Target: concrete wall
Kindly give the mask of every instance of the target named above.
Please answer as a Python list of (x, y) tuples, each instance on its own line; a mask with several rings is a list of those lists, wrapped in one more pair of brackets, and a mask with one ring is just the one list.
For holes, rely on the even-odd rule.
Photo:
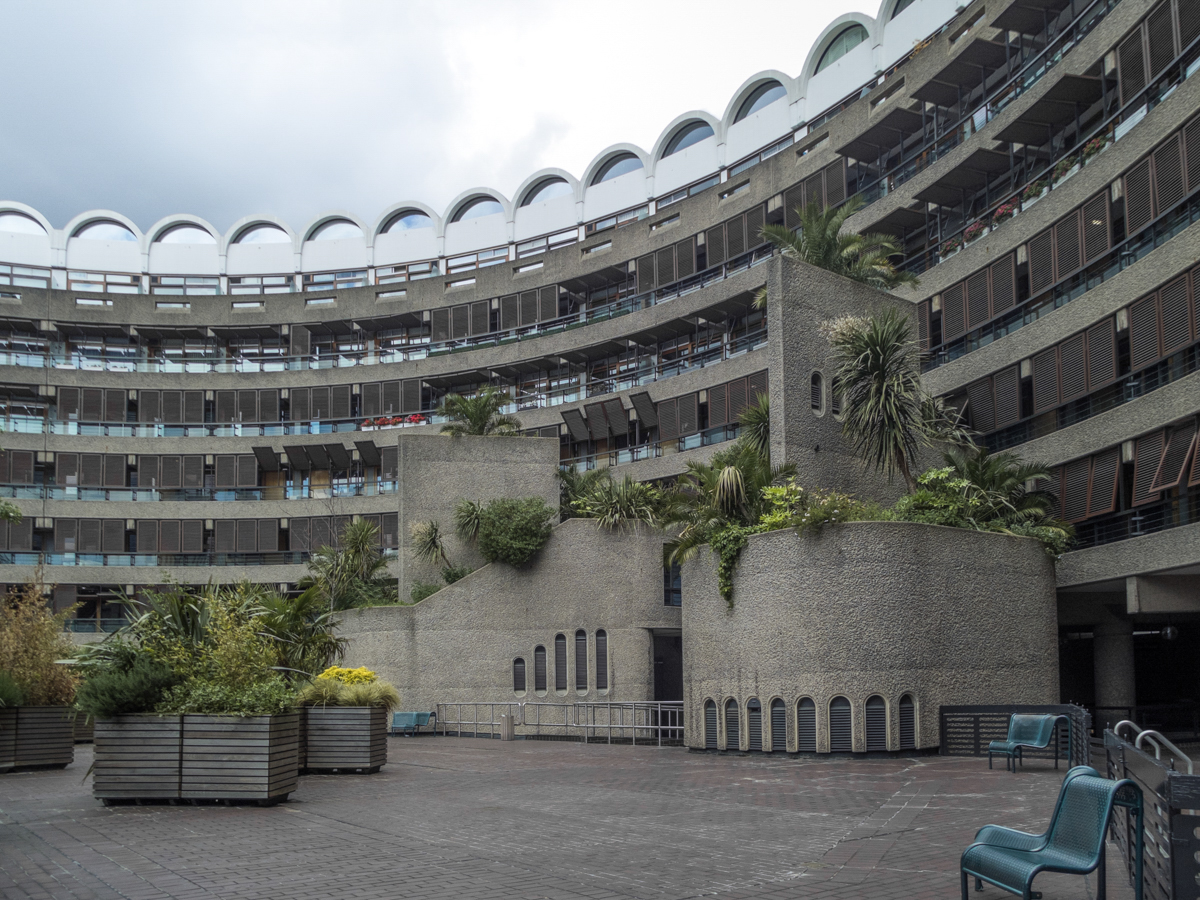
[(796, 703), (811, 696), (817, 707), (818, 752), (829, 752), (828, 706), (838, 694), (852, 701), (854, 750), (865, 750), (864, 702), (877, 693), (888, 703), (889, 749), (899, 747), (897, 704), (906, 691), (916, 698), (918, 748), (938, 743), (938, 707), (956, 704), (1047, 703), (1058, 702), (1057, 624), (1053, 566), (1038, 543), (1029, 539), (907, 523), (862, 522), (826, 528), (820, 534), (799, 536), (791, 530), (751, 536), (738, 565), (732, 609), (719, 596), (714, 557), (704, 553), (683, 569), (685, 718), (687, 746), (704, 747), (704, 703), (711, 698), (718, 704), (720, 747), (725, 748), (723, 704), (732, 697), (739, 703), (743, 748), (747, 748), (746, 702), (757, 697), (764, 708), (764, 742), (769, 741), (766, 712), (774, 698), (784, 699), (788, 712), (788, 748), (796, 750)]
[[(601, 530), (590, 520), (570, 520), (556, 527), (550, 541), (531, 564), (521, 571), (504, 564), (490, 564), (417, 604), (350, 611), (344, 614), (339, 633), (350, 640), (345, 664), (372, 668), (399, 688), (404, 710), (432, 710), (437, 702), (500, 701), (565, 702), (653, 700), (652, 629), (679, 629), (680, 610), (663, 604), (660, 534), (643, 529), (612, 532)], [(607, 631), (610, 687), (604, 693), (595, 688), (595, 638), (598, 628)], [(588, 691), (575, 689), (575, 630), (584, 629), (588, 637)], [(567, 691), (555, 691), (554, 639), (559, 632), (567, 638)], [(534, 691), (534, 650), (539, 644), (547, 649), (547, 692)], [(519, 656), (526, 661), (527, 691), (514, 692), (512, 661)]]

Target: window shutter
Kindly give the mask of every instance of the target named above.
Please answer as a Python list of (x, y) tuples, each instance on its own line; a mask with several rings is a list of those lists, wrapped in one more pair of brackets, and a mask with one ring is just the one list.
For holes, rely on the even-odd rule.
[[(737, 379), (727, 383), (727, 407), (728, 423), (737, 423), (751, 399), (747, 395), (748, 379)], [(755, 396), (754, 402), (758, 402)]]
[(300, 388), (290, 390), (290, 420), (297, 423), (311, 422), (310, 390), (306, 388)]
[(1200, 5), (1184, 0), (1180, 0), (1177, 11), (1179, 20), (1179, 44), (1181, 48), (1187, 48), (1200, 34)]
[(381, 462), (380, 471), (382, 479), (386, 481), (395, 480), (398, 468), (398, 447), (385, 447), (380, 449)]
[(76, 549), (77, 522), (73, 519), (54, 519), (54, 534), (55, 550), (60, 553), (74, 553)]
[(745, 252), (746, 246), (744, 216), (738, 216), (725, 222), (727, 259), (732, 259)]
[(376, 417), (382, 415), (382, 402), (381, 398), (382, 392), (380, 383), (371, 383), (362, 385), (362, 412), (365, 417)]
[(1064, 519), (1073, 522), (1086, 518), (1088, 503), (1088, 491), (1091, 467), (1091, 457), (1086, 457), (1066, 464), (1063, 468), (1063, 476), (1060, 492)]
[(1167, 356), (1191, 343), (1191, 311), (1189, 307), (1188, 277), (1183, 276), (1164, 286), (1160, 292), (1160, 303), (1162, 346), (1162, 355)]
[(1056, 280), (1060, 280), (1081, 268), (1080, 211), (1075, 211), (1063, 219), (1054, 226), (1054, 230), (1056, 265)]
[(659, 422), (659, 441), (673, 440), (679, 437), (678, 416), (678, 405), (676, 397), (659, 402), (657, 406), (657, 414)]
[(104, 554), (122, 554), (126, 552), (125, 539), (125, 523), (123, 519), (104, 519), (102, 525), (101, 550)]
[(843, 202), (846, 196), (845, 179), (845, 160), (840, 158), (836, 162), (824, 168), (825, 180), (825, 205), (831, 207), (835, 206)]
[(90, 389), (84, 388), (81, 392), (82, 405), (81, 420), (88, 422), (101, 422), (103, 415), (103, 399), (104, 391), (100, 389)]
[(136, 545), (138, 554), (156, 554), (158, 550), (158, 520), (138, 520), (136, 524)]
[(255, 423), (260, 422), (258, 408), (258, 392), (254, 390), (242, 390), (237, 392), (237, 409), (239, 420), (244, 423)]
[(748, 735), (748, 750), (755, 752), (763, 751), (762, 732), (762, 714), (760, 702), (756, 699), (752, 699), (747, 703)]
[(294, 519), (289, 519), (289, 546), (292, 551), (306, 552), (310, 550), (310, 523), (308, 519)]
[(770, 749), (775, 752), (787, 752), (787, 725), (786, 706), (783, 700), (776, 698), (771, 705), (771, 744)]
[(1014, 366), (996, 373), (993, 377), (993, 384), (995, 399), (995, 427), (999, 430), (1020, 420), (1020, 392), (1018, 367)]
[(217, 391), (215, 403), (216, 421), (219, 423), (230, 423), (236, 420), (237, 406), (236, 391)]
[(1175, 56), (1174, 32), (1171, 0), (1163, 0), (1149, 14), (1146, 19), (1148, 44), (1149, 76), (1152, 79), (1166, 68)]
[(470, 307), (470, 332), (473, 337), (490, 333), (490, 300), (473, 302)]
[(305, 326), (292, 325), (289, 336), (290, 340), (290, 355), (294, 357), (306, 357), (310, 355), (311, 351), (311, 340), (309, 331)]
[(157, 419), (161, 419), (161, 396), (159, 391), (138, 391), (138, 421), (142, 423), (152, 423)]
[(930, 317), (931, 301), (927, 300), (918, 304), (917, 309), (917, 321), (919, 348), (923, 351), (929, 350), (930, 346)]
[(204, 487), (204, 457), (197, 455), (182, 456), (182, 486), (186, 489), (199, 489)]
[(825, 202), (823, 186), (823, 177), (822, 173), (818, 173), (806, 179), (804, 183), (805, 193), (805, 198), (804, 205), (807, 206), (815, 203), (820, 206), (824, 206)]
[(729, 699), (725, 705), (725, 738), (726, 750), (740, 751), (740, 733), (739, 710), (737, 702), (733, 699)]
[(1136, 443), (1133, 500), (1135, 506), (1152, 502), (1158, 499), (1158, 493), (1151, 489), (1162, 459), (1164, 446), (1164, 432), (1159, 431), (1138, 439)]
[[(55, 480), (57, 485), (62, 486), (70, 484), (78, 485), (79, 465), (78, 455), (73, 453), (58, 453), (55, 459)], [(0, 454), (0, 473), (4, 483), (11, 483), (9, 472), (8, 458), (7, 454)], [(155, 457), (147, 457), (151, 459), (158, 459)]]
[(336, 420), (342, 420), (349, 419), (351, 415), (351, 385), (338, 385), (330, 388), (330, 417)]
[(835, 697), (830, 704), (830, 752), (849, 752), (853, 750), (851, 705), (848, 699), (844, 697)]
[(434, 343), (440, 343), (448, 340), (450, 332), (450, 312), (449, 308), (443, 307), (444, 308), (433, 309), (431, 313), (431, 338)]
[(943, 342), (947, 342), (964, 334), (966, 330), (966, 323), (964, 289), (964, 283), (961, 282), (945, 290), (942, 295)]
[(216, 553), (231, 553), (236, 552), (237, 544), (237, 520), (227, 520), (218, 520), (214, 522), (214, 545)]
[(257, 549), (257, 522), (253, 520), (237, 520), (236, 529), (237, 553), (254, 553)]
[(725, 250), (724, 229), (723, 225), (718, 225), (705, 231), (706, 266), (711, 267), (723, 263), (726, 257)]
[(180, 522), (176, 520), (165, 520), (159, 522), (159, 537), (158, 552), (165, 554), (177, 554), (181, 552), (181, 533)]
[(803, 191), (803, 184), (797, 184), (786, 191), (784, 195), (785, 226), (794, 230), (801, 221), (800, 211), (804, 205)]
[(1158, 294), (1152, 294), (1134, 303), (1129, 309), (1130, 354), (1131, 370), (1136, 372), (1160, 358), (1159, 345)]
[(397, 381), (382, 382), (379, 392), (378, 410), (374, 415), (397, 415), (404, 410), (401, 401), (401, 382)]
[(966, 280), (966, 298), (968, 327), (975, 328), (987, 321), (990, 317), (990, 308), (988, 292), (988, 270), (980, 270)]
[(1155, 211), (1159, 215), (1172, 208), (1182, 200), (1185, 194), (1183, 179), (1183, 166), (1178, 135), (1173, 135), (1154, 152)]
[(33, 484), (34, 480), (35, 456), (33, 451), (14, 450), (9, 452), (8, 456), (10, 467), (10, 476), (12, 484)]
[(310, 393), (311, 413), (313, 420), (325, 420), (330, 418), (330, 390), (327, 386), (320, 388), (313, 388)]
[(271, 389), (259, 391), (259, 420), (264, 423), (274, 423), (280, 421), (280, 407), (278, 390)]
[(182, 392), (178, 391), (162, 391), (162, 422), (170, 424), (178, 424), (183, 422), (182, 407)]
[(80, 485), (90, 487), (101, 487), (103, 483), (103, 454), (80, 454)]
[(1082, 332), (1060, 343), (1059, 349), (1061, 402), (1072, 400), (1087, 393), (1087, 379), (1085, 353), (1085, 336)]
[(685, 436), (696, 433), (699, 429), (698, 394), (694, 392), (678, 398), (678, 424), (680, 436)]
[(421, 411), (422, 405), (422, 400), (421, 381), (418, 379), (407, 379), (402, 382), (402, 403), (401, 408), (404, 413), (416, 413)]
[(906, 694), (901, 697), (899, 705), (899, 731), (900, 745), (899, 750), (916, 749), (915, 728), (915, 705), (911, 695)]
[(469, 318), (470, 310), (468, 304), (463, 304), (451, 307), (451, 337), (456, 340), (462, 339), (468, 336), (469, 332)]
[(183, 554), (199, 554), (204, 552), (203, 540), (204, 536), (203, 520), (184, 520), (181, 526), (181, 548)]
[(1118, 46), (1119, 73), (1119, 85), (1122, 106), (1128, 104), (1146, 85), (1145, 63), (1140, 26)]
[(967, 386), (968, 403), (973, 429), (982, 434), (986, 434), (995, 430), (995, 413), (991, 378), (988, 377)]
[(59, 389), (57, 395), (57, 413), (60, 421), (67, 421), (73, 416), (78, 418), (80, 411), (80, 391), (76, 388), (64, 388)]
[[(158, 458), (146, 457), (146, 459), (157, 459), (157, 464), (150, 472), (156, 471), (158, 479), (157, 485), (158, 489), (178, 489), (182, 487), (182, 475), (181, 458), (177, 456), (163, 456)], [(139, 473), (139, 483), (140, 485), (142, 476)], [(143, 486), (150, 486), (149, 481)]]
[(588, 652), (586, 631), (577, 630), (575, 637), (575, 688), (577, 692), (586, 692), (588, 688)]
[(567, 650), (566, 639), (564, 635), (558, 634), (555, 638), (555, 687), (557, 691), (565, 691), (567, 688)]
[(658, 250), (656, 254), (656, 268), (657, 274), (656, 285), (661, 286), (676, 281), (675, 266), (675, 249), (673, 245)]
[(817, 745), (816, 712), (815, 702), (809, 698), (802, 698), (797, 704), (797, 749), (801, 752), (816, 752)]
[(238, 455), (236, 465), (236, 488), (253, 488), (258, 486), (258, 469), (256, 456), (251, 455)]
[(532, 325), (537, 323), (538, 305), (538, 298), (537, 291), (526, 291), (519, 294), (520, 324), (523, 327)]
[(539, 645), (535, 648), (534, 655), (534, 665), (535, 691), (547, 691), (547, 670), (546, 651), (544, 647)]
[(1150, 170), (1151, 160), (1147, 158), (1129, 170), (1124, 179), (1126, 235), (1131, 236), (1142, 230), (1153, 217)]
[(383, 513), (381, 516), (380, 530), (381, 547), (389, 549), (398, 547), (398, 513)]
[(769, 391), (768, 372), (766, 369), (758, 372), (750, 374), (747, 378), (748, 398), (748, 403), (757, 404), (760, 395), (764, 397), (768, 396)]
[(1050, 287), (1054, 282), (1053, 263), (1053, 229), (1049, 229), (1037, 235), (1028, 242), (1027, 249), (1030, 288), (1031, 296), (1035, 295)]
[(875, 695), (867, 699), (865, 706), (865, 723), (866, 751), (887, 751), (887, 724), (886, 703), (882, 697)]
[(101, 520), (95, 519), (83, 519), (78, 521), (78, 539), (77, 552), (89, 554), (99, 554), (101, 550)]
[(608, 658), (607, 635), (605, 630), (598, 630), (595, 637), (596, 647), (596, 661), (595, 682), (597, 690), (608, 690)]
[(188, 423), (199, 424), (204, 422), (204, 391), (183, 391), (183, 422)]
[(310, 519), (310, 550), (315, 551), (319, 550), (323, 547), (331, 546), (333, 542), (332, 539), (330, 520), (325, 517), (319, 517)]
[(1173, 429), (1150, 489), (1151, 494), (1176, 487), (1183, 482), (1187, 462), (1191, 458), (1196, 436), (1196, 421), (1193, 419)]
[(1014, 306), (1016, 301), (1015, 290), (1015, 254), (1010, 254), (990, 266), (992, 305), (992, 315), (998, 315)]
[(1038, 414), (1057, 407), (1059, 398), (1057, 347), (1052, 347), (1032, 357), (1034, 414)]
[(1120, 449), (1116, 447), (1095, 455), (1092, 460), (1092, 472), (1086, 511), (1089, 517), (1106, 514), (1113, 511), (1116, 507), (1117, 475), (1119, 467)]
[(125, 390), (105, 390), (105, 421), (111, 423), (122, 423), (126, 421), (127, 403), (127, 396)]
[(654, 255), (650, 254), (637, 258), (636, 265), (637, 289), (638, 293), (645, 293), (651, 291), (655, 287), (654, 266)]
[(237, 486), (236, 467), (236, 457), (232, 455), (217, 455), (215, 459), (215, 486), (218, 490), (223, 489), (232, 489)]
[(765, 241), (761, 233), (765, 218), (765, 206), (761, 204), (750, 209), (746, 213), (747, 247), (752, 248), (762, 245)]
[(257, 548), (259, 553), (273, 553), (279, 551), (279, 521), (275, 519), (259, 519), (257, 524), (258, 530), (258, 537)]
[(559, 314), (558, 310), (559, 306), (558, 299), (559, 291), (557, 285), (542, 287), (539, 291), (539, 321), (548, 321), (557, 319)]
[(692, 275), (695, 271), (695, 258), (694, 239), (690, 238), (675, 245), (674, 253), (677, 270), (677, 278), (682, 279)]
[(1110, 318), (1088, 329), (1086, 346), (1089, 390), (1094, 390), (1114, 380), (1117, 374), (1115, 327), (1114, 320)]
[(104, 487), (124, 487), (126, 483), (126, 457), (122, 454), (106, 454), (104, 460)]
[(501, 322), (501, 330), (507, 331), (517, 328), (519, 324), (519, 303), (517, 295), (513, 294), (501, 298), (500, 302)]
[(705, 749), (715, 750), (718, 749), (717, 733), (717, 712), (715, 703), (711, 700), (705, 702), (704, 710), (705, 724)]
[(514, 692), (518, 693), (522, 693), (526, 691), (526, 682), (525, 663), (523, 658), (516, 658), (513, 662), (513, 676)]
[(708, 390), (708, 421), (709, 427), (715, 427), (723, 425), (729, 421), (728, 414), (728, 385), (722, 384)]
[[(1183, 131), (1183, 136), (1186, 161), (1186, 172), (1189, 192), (1200, 186), (1200, 116), (1187, 123)], [(1197, 22), (1200, 23), (1200, 5), (1187, 4), (1195, 7), (1193, 14)]]
[(1109, 222), (1108, 192), (1104, 191), (1096, 196), (1084, 206), (1082, 215), (1083, 253), (1085, 263), (1089, 263), (1109, 250), (1111, 232)]

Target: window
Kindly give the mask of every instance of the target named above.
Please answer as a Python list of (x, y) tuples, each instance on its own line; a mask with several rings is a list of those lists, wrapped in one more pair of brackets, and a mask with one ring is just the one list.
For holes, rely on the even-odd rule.
[(557, 634), (555, 640), (555, 681), (556, 691), (561, 691), (565, 692), (567, 689), (567, 645), (565, 636), (562, 634)]
[(308, 241), (318, 241), (337, 240), (362, 237), (363, 233), (358, 225), (346, 219), (334, 219), (319, 226), (309, 237)]
[(0, 285), (23, 286), (50, 288), (50, 271), (47, 269), (0, 264)]
[(756, 698), (752, 698), (747, 705), (749, 751), (762, 751), (763, 747), (762, 738), (762, 713), (761, 704)]
[(813, 372), (810, 379), (810, 392), (811, 396), (810, 401), (812, 410), (818, 415), (822, 415), (824, 402), (823, 379), (819, 372)]
[(608, 687), (608, 652), (606, 631), (598, 630), (595, 637), (596, 647), (596, 671), (595, 683), (597, 691), (606, 691)]
[(523, 658), (516, 658), (513, 662), (513, 676), (514, 692), (520, 694), (525, 693), (526, 689), (526, 681), (525, 662)]
[(717, 736), (718, 732), (717, 725), (717, 710), (715, 702), (710, 699), (704, 703), (705, 727), (705, 749), (714, 750), (718, 749), (718, 745)]
[(842, 31), (828, 44), (817, 65), (814, 74), (820, 72), (841, 58), (859, 44), (868, 39), (868, 34), (865, 28), (859, 24), (853, 24)]
[(685, 125), (676, 132), (668, 142), (664, 151), (663, 157), (669, 156), (714, 135), (714, 131), (708, 123), (701, 121), (694, 121)]
[(782, 84), (777, 81), (768, 81), (758, 86), (743, 102), (734, 119), (735, 123), (740, 121), (760, 110), (786, 95), (786, 90)]
[(915, 703), (912, 694), (905, 694), (900, 698), (899, 709), (899, 750), (916, 749), (915, 728)]
[(840, 696), (831, 700), (829, 710), (830, 752), (849, 752), (853, 751), (852, 732), (852, 719), (850, 702), (846, 697)]
[(74, 237), (78, 239), (89, 240), (116, 241), (137, 241), (136, 237), (132, 231), (124, 225), (111, 221), (99, 221), (84, 226), (75, 233)]
[(725, 728), (726, 750), (740, 751), (740, 730), (739, 711), (737, 701), (731, 698), (725, 703)]
[(866, 747), (867, 751), (887, 751), (887, 718), (886, 703), (883, 697), (875, 695), (867, 699), (865, 706), (865, 717)]
[(589, 235), (616, 227), (620, 227), (638, 221), (647, 217), (649, 213), (648, 204), (643, 206), (621, 212), (590, 223), (585, 224), (585, 235)]
[(816, 752), (816, 711), (815, 702), (810, 698), (803, 698), (798, 702), (797, 711), (797, 749), (801, 752)]
[(457, 222), (497, 214), (504, 213), (503, 205), (492, 197), (482, 196), (469, 201), (458, 209), (450, 221)]
[(587, 658), (588, 652), (586, 631), (578, 629), (575, 635), (575, 687), (577, 692), (586, 693), (588, 686), (588, 663)]
[(664, 567), (663, 573), (664, 579), (664, 605), (677, 607), (681, 607), (681, 568), (679, 564), (673, 564), (668, 567)]
[(546, 651), (544, 647), (539, 645), (535, 649), (534, 653), (535, 665), (535, 691), (544, 693), (547, 689), (547, 668)]
[(283, 229), (277, 226), (266, 224), (252, 225), (241, 232), (234, 242), (238, 244), (263, 244), (290, 243), (292, 239)]
[(640, 158), (633, 153), (625, 152), (613, 156), (603, 164), (591, 181), (593, 186), (643, 168), (643, 164)]
[(382, 233), (388, 233), (419, 229), (432, 228), (432, 220), (426, 213), (416, 210), (406, 210), (398, 213), (389, 220), (382, 230)]
[(199, 226), (188, 224), (184, 224), (172, 227), (164, 231), (155, 239), (155, 243), (213, 244), (217, 243), (216, 239), (210, 232)]
[(775, 752), (787, 752), (787, 721), (786, 706), (783, 700), (777, 698), (771, 702), (771, 744), (770, 749)]
[(525, 199), (519, 204), (523, 207), (572, 193), (572, 188), (566, 180), (560, 177), (552, 177), (543, 180), (536, 185), (527, 193)]
[(361, 287), (366, 285), (367, 272), (363, 270), (344, 272), (312, 273), (303, 275), (303, 290), (308, 291), (343, 289)]
[(68, 290), (75, 290), (118, 293), (140, 293), (141, 285), (140, 276), (134, 275), (107, 273), (88, 273), (72, 271), (68, 273)]
[(436, 260), (376, 268), (376, 284), (382, 284), (418, 280), (439, 275), (440, 270)]
[(293, 290), (294, 281), (292, 275), (277, 275), (275, 276), (231, 276), (228, 280), (230, 294), (259, 294), (288, 293)]
[(220, 281), (218, 277), (212, 276), (151, 276), (150, 281), (151, 293), (156, 294), (199, 295), (215, 295), (220, 293)]
[(46, 235), (45, 229), (34, 219), (19, 213), (11, 212), (0, 213), (0, 231), (16, 233), (39, 235)]

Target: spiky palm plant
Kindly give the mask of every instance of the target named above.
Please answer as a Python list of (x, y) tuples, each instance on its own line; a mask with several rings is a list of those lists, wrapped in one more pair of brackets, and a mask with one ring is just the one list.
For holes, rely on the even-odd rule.
[(769, 396), (765, 394), (758, 394), (753, 403), (744, 408), (738, 419), (740, 427), (739, 440), (756, 450), (761, 455), (769, 457), (770, 447), (770, 419)]
[(591, 469), (580, 471), (573, 467), (560, 467), (557, 472), (560, 489), (560, 518), (565, 519), (579, 516), (573, 505), (587, 496), (600, 484), (611, 479), (611, 474), (607, 468)]
[(298, 673), (311, 675), (322, 671), (335, 662), (340, 662), (344, 657), (348, 639), (337, 636), (334, 632), (337, 622), (317, 587), (312, 587), (291, 598), (264, 585), (258, 585), (261, 629), (263, 635), (276, 642), (280, 665), (288, 676)]
[[(1051, 517), (1056, 498), (1051, 492), (1037, 488), (1037, 484), (1049, 481), (1051, 477), (1046, 467), (1040, 464), (1023, 462), (1012, 452), (991, 453), (985, 448), (954, 448), (943, 453), (945, 461), (965, 484), (963, 492), (975, 511), (975, 517), (981, 521), (998, 520), (1010, 525), (1025, 522), (1037, 522)], [(1031, 483), (1036, 486), (1031, 489), (1027, 486)]]
[(516, 436), (521, 434), (522, 425), (519, 419), (511, 415), (501, 413), (502, 408), (511, 402), (511, 397), (504, 391), (494, 386), (483, 386), (473, 397), (465, 397), (458, 394), (450, 394), (444, 397), (436, 413), (451, 420), (442, 426), (441, 433), (456, 437), (468, 435)]
[(338, 547), (323, 547), (312, 553), (308, 564), (309, 574), (300, 579), (299, 586), (303, 592), (313, 588), (327, 609), (334, 611), (361, 606), (395, 603), (398, 588), (396, 581), (387, 570), (388, 562), (378, 548), (379, 529), (372, 523), (364, 519), (346, 525), (341, 534)]
[(598, 526), (614, 529), (623, 525), (642, 523), (654, 526), (659, 523), (663, 499), (661, 491), (652, 483), (635, 481), (631, 476), (627, 475), (619, 482), (610, 478), (597, 480), (590, 490), (572, 504), (577, 515), (596, 520)]

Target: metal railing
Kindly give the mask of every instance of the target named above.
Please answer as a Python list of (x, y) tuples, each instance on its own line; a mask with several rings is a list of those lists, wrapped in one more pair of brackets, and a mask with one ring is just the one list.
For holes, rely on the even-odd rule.
[(438, 727), (443, 736), (470, 736), (500, 739), (502, 731), (501, 716), (511, 717), (517, 739), (568, 740), (589, 743), (626, 743), (636, 746), (678, 746), (683, 744), (684, 714), (682, 701), (603, 702), (560, 703), (533, 701), (438, 703), (436, 707)]
[(398, 480), (381, 481), (354, 481), (322, 485), (302, 484), (230, 489), (222, 488), (202, 488), (168, 489), (145, 487), (110, 488), (91, 486), (67, 486), (40, 484), (0, 484), (0, 498), (66, 501), (115, 502), (269, 501), (301, 500), (380, 496), (398, 493)]
[(1156, 533), (1178, 527), (1195, 523), (1197, 519), (1196, 511), (1200, 509), (1200, 485), (1186, 490), (1171, 489), (1172, 496), (1165, 500), (1075, 523), (1076, 535), (1072, 550), (1084, 549)]

